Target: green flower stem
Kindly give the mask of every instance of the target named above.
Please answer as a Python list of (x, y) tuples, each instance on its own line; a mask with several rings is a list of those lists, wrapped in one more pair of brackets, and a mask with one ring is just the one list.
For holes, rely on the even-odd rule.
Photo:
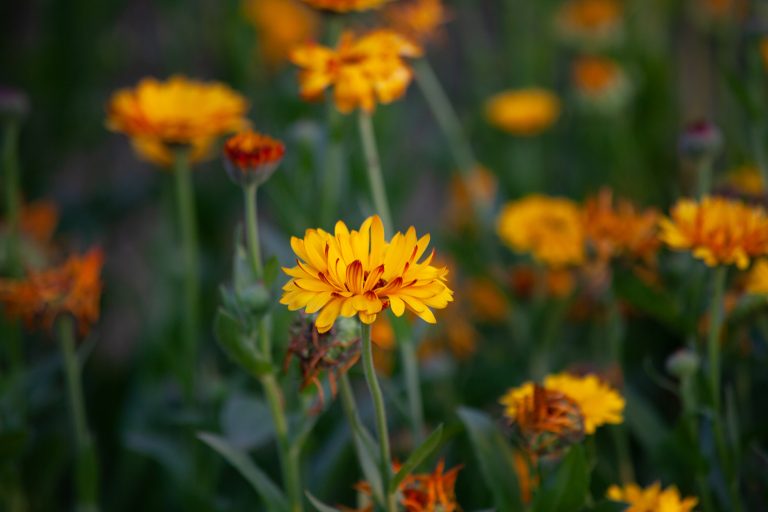
[(388, 427), (383, 395), (375, 371), (372, 350), (371, 329), (370, 325), (361, 324), (362, 353), (364, 374), (372, 397), (375, 412), (377, 433), (380, 451), (380, 468), (383, 491), (385, 496), (385, 507), (387, 512), (397, 512), (395, 496), (388, 491), (389, 483), (392, 479), (391, 466), (391, 455), (390, 451)]
[(697, 194), (699, 198), (701, 198), (709, 194), (712, 188), (714, 159), (708, 156), (704, 156), (696, 163), (697, 185)]
[(199, 330), (199, 311), (200, 293), (197, 231), (193, 184), (189, 160), (189, 148), (185, 146), (176, 149), (174, 155), (174, 175), (176, 186), (177, 212), (182, 248), (182, 261), (184, 276), (184, 312), (182, 321), (184, 380), (184, 391), (189, 400), (194, 394), (194, 378), (197, 359), (197, 341)]
[(251, 263), (254, 274), (257, 280), (263, 279), (263, 267), (259, 241), (258, 219), (257, 212), (257, 197), (258, 185), (254, 184), (248, 184), (243, 187), (245, 204), (245, 213), (246, 235), (248, 257)]
[(412, 429), (414, 446), (419, 446), (424, 439), (425, 431), (425, 423), (423, 411), (423, 404), (420, 385), (418, 359), (415, 343), (411, 334), (409, 325), (405, 317), (391, 317), (399, 346), (408, 400), (408, 408)]
[(2, 164), (4, 171), (5, 184), (6, 218), (9, 232), (8, 249), (9, 272), (14, 276), (20, 276), (22, 269), (19, 242), (20, 227), (19, 229), (20, 217), (21, 199), (19, 179), (18, 148), (19, 125), (18, 121), (11, 119), (5, 123), (5, 133), (2, 150)]
[(74, 433), (76, 456), (75, 460), (76, 468), (75, 473), (78, 503), (77, 508), (78, 512), (94, 512), (98, 510), (98, 471), (95, 450), (91, 436), (88, 430), (81, 381), (81, 370), (76, 352), (74, 319), (69, 316), (63, 316), (57, 320), (56, 326), (62, 350), (72, 424)]
[(390, 236), (393, 232), (393, 225), (383, 177), (379, 155), (376, 143), (371, 114), (360, 109), (358, 117), (358, 124), (364, 152), (370, 187), (375, 209), (382, 219), (386, 233)]
[(268, 403), (272, 417), (276, 435), (285, 490), (288, 496), (290, 512), (299, 512), (303, 511), (303, 504), (299, 465), (299, 455), (298, 450), (292, 450), (289, 436), (288, 427), (284, 406), (282, 393), (273, 373), (268, 373), (260, 378)]
[(709, 320), (709, 331), (707, 341), (710, 392), (713, 420), (713, 427), (718, 454), (725, 477), (730, 499), (731, 511), (740, 512), (742, 508), (738, 488), (738, 479), (737, 472), (733, 466), (733, 458), (728, 448), (726, 441), (722, 412), (721, 397), (721, 350), (720, 343), (724, 320), (723, 302), (726, 284), (727, 266), (720, 266), (715, 269), (713, 289), (711, 298)]
[[(687, 427), (691, 439), (695, 444), (699, 441), (697, 416), (698, 412), (698, 403), (696, 389), (695, 375), (691, 374), (687, 374), (682, 376), (680, 380), (680, 395), (682, 403)], [(697, 459), (696, 464), (696, 480), (699, 491), (698, 495), (701, 501), (702, 507), (705, 512), (713, 512), (714, 508), (712, 502), (710, 485), (707, 478), (706, 471), (701, 461)]]

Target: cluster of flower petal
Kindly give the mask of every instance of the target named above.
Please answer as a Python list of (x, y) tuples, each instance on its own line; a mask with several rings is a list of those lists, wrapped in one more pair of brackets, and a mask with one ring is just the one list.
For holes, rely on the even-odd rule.
[(435, 317), (430, 308), (444, 309), (453, 299), (453, 293), (446, 284), (448, 270), (431, 265), (435, 251), (421, 261), (430, 240), (429, 234), (418, 239), (413, 226), (405, 234), (397, 232), (388, 243), (385, 238), (383, 224), (377, 215), (364, 220), (359, 231), (349, 229), (341, 220), (336, 224), (334, 235), (319, 229), (308, 229), (303, 239), (292, 237), (291, 245), (297, 257), (297, 266), (283, 269), (292, 279), (285, 285), (281, 302), (291, 310), (305, 309), (308, 314), (319, 312), (315, 322), (320, 333), (329, 331), (339, 315), (346, 317), (358, 316), (363, 323), (371, 324), (384, 309), (390, 308), (396, 316), (402, 316), (407, 309), (427, 322), (435, 324)]
[(762, 207), (749, 205), (741, 201), (719, 197), (704, 197), (699, 201), (688, 199), (681, 199), (673, 206), (670, 216), (660, 221), (660, 239), (673, 250), (690, 251), (695, 258), (702, 260), (709, 266), (728, 265), (735, 265), (740, 269), (747, 268), (751, 260), (768, 254), (768, 217)]
[(490, 123), (500, 129), (515, 135), (524, 136), (532, 136), (540, 134), (553, 125), (560, 115), (561, 106), (558, 97), (548, 90), (537, 88), (530, 89), (508, 90), (491, 97), (486, 103), (485, 107), (486, 117)]
[(109, 101), (107, 125), (111, 130), (123, 133), (131, 138), (137, 151), (143, 157), (155, 163), (165, 165), (172, 160), (171, 147), (175, 145), (191, 146), (191, 160), (198, 160), (208, 156), (214, 140), (219, 136), (246, 128), (249, 122), (244, 118), (248, 105), (245, 98), (224, 84), (202, 82), (188, 79), (182, 76), (174, 76), (163, 82), (151, 78), (143, 79), (136, 87), (117, 91)]
[(503, 208), (497, 220), (497, 231), (503, 242), (516, 252), (530, 253), (535, 260), (552, 267), (560, 267), (582, 263), (584, 257), (584, 232), (580, 209), (577, 204), (568, 199), (536, 195), (531, 195), (516, 201), (508, 202)]
[(343, 32), (336, 49), (313, 43), (298, 46), (291, 52), (291, 61), (300, 68), (299, 76), (300, 94), (306, 100), (316, 100), (321, 98), (326, 88), (333, 87), (334, 100), (339, 112), (348, 113), (360, 108), (367, 112), (374, 111), (377, 103), (388, 104), (403, 96), (414, 75), (404, 58), (421, 56), (422, 50), (419, 46), (395, 31), (383, 29), (373, 31), (358, 37), (351, 32)]
[[(566, 373), (562, 373), (547, 376), (542, 385), (545, 390), (561, 393), (577, 405), (582, 415), (584, 431), (588, 435), (593, 434), (598, 427), (607, 424), (619, 424), (623, 422), (623, 412), (625, 405), (625, 400), (617, 391), (593, 374), (582, 376)], [(505, 408), (505, 416), (511, 421), (517, 421), (519, 413), (534, 394), (535, 385), (531, 382), (527, 382), (521, 386), (511, 389), (501, 398), (500, 402)]]
[(625, 512), (691, 512), (698, 503), (698, 499), (694, 497), (682, 498), (677, 488), (673, 485), (662, 490), (659, 481), (644, 489), (633, 482), (622, 487), (614, 485), (608, 489), (607, 496), (610, 500), (625, 503), (629, 505)]
[(99, 317), (99, 307), (102, 285), (100, 274), (103, 264), (103, 252), (99, 249), (93, 249), (81, 256), (72, 256), (60, 266), (42, 271), (31, 271), (24, 280), (0, 280), (0, 301), (4, 306), (8, 315), (13, 318), (19, 318), (31, 327), (50, 330), (58, 317), (65, 314), (72, 315), (76, 320), (79, 333), (84, 336)]

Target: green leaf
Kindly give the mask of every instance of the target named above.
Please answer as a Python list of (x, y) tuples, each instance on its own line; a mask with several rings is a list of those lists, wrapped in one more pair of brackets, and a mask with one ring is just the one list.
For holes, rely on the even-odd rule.
[(198, 432), (197, 437), (218, 453), (232, 465), (251, 485), (271, 511), (285, 512), (289, 510), (288, 502), (284, 494), (265, 473), (254, 464), (246, 454), (241, 452), (232, 446), (224, 439), (212, 433)]
[(512, 449), (501, 434), (492, 420), (483, 412), (463, 407), (458, 410), (458, 415), (467, 430), (483, 475), (486, 484), (492, 492), (497, 511), (512, 512), (524, 510), (520, 496), (519, 484), (517, 480)]
[(390, 493), (395, 493), (402, 481), (420, 465), (440, 444), (443, 431), (443, 426), (442, 424), (415, 450), (411, 454), (391, 481), (389, 487)]
[(533, 501), (532, 512), (555, 512), (580, 510), (585, 504), (589, 490), (590, 472), (584, 448), (580, 445), (574, 445), (554, 473), (544, 483), (537, 493)]
[(380, 473), (379, 460), (376, 442), (368, 431), (358, 420), (357, 425), (353, 423), (352, 428), (352, 437), (359, 463), (364, 476), (371, 486), (372, 492), (375, 500), (380, 503), (383, 503), (383, 487)]
[(235, 363), (240, 365), (250, 373), (257, 377), (273, 371), (271, 363), (255, 350), (253, 341), (248, 336), (239, 320), (223, 308), (219, 308), (214, 321), (214, 331), (220, 346)]
[(309, 500), (316, 509), (320, 512), (339, 512), (339, 510), (333, 507), (327, 505), (323, 503), (315, 497), (308, 491), (306, 491), (306, 495)]

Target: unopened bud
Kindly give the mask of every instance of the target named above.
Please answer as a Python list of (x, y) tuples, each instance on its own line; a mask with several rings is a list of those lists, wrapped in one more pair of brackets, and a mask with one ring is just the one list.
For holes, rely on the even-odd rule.
[(719, 128), (713, 122), (702, 120), (690, 124), (685, 128), (680, 137), (679, 144), (679, 150), (682, 156), (693, 160), (697, 160), (705, 157), (714, 158), (720, 153), (723, 145), (723, 137)]
[(281, 142), (271, 137), (251, 131), (247, 131), (238, 134), (227, 140), (224, 146), (225, 167), (230, 178), (238, 185), (259, 185), (267, 181), (280, 164), (285, 152), (285, 147)]
[(700, 364), (700, 359), (696, 352), (689, 349), (684, 348), (677, 351), (667, 359), (666, 364), (667, 372), (672, 375), (678, 378), (682, 378), (690, 376), (694, 374), (698, 371)]

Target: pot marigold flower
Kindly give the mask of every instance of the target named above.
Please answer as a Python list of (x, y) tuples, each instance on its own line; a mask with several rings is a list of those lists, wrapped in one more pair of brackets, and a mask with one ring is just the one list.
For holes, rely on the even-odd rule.
[(403, 96), (414, 74), (403, 57), (418, 57), (423, 53), (420, 47), (394, 31), (382, 29), (370, 32), (359, 37), (348, 31), (343, 33), (335, 49), (312, 43), (296, 47), (291, 53), (291, 61), (301, 69), (299, 74), (300, 94), (307, 101), (322, 99), (324, 89), (333, 86), (335, 103), (338, 110), (346, 114), (358, 108), (370, 113), (374, 111), (377, 103), (388, 104)]
[(391, 308), (395, 316), (402, 316), (406, 308), (426, 322), (435, 323), (435, 317), (430, 308), (443, 309), (453, 300), (453, 292), (445, 285), (448, 269), (431, 266), (435, 251), (421, 261), (430, 239), (429, 234), (417, 239), (415, 228), (411, 227), (405, 234), (397, 232), (389, 242), (385, 241), (383, 223), (377, 215), (365, 220), (358, 231), (350, 231), (342, 221), (337, 222), (334, 235), (319, 229), (308, 229), (303, 239), (292, 237), (291, 247), (297, 256), (297, 267), (283, 269), (292, 279), (283, 287), (284, 293), (280, 302), (292, 310), (305, 309), (308, 314), (319, 312), (315, 323), (320, 333), (329, 331), (339, 315), (346, 317), (358, 316), (362, 323), (371, 324), (384, 309)]
[(339, 13), (344, 13), (356, 11), (361, 11), (377, 9), (392, 0), (301, 0), (306, 4), (317, 9)]
[(298, 0), (246, 0), (243, 4), (243, 11), (246, 17), (254, 27), (259, 41), (259, 48), (268, 66), (275, 68), (287, 61), (293, 47), (315, 38), (319, 31), (320, 21), (317, 13), (308, 8)]
[(589, 242), (593, 247), (599, 259), (605, 261), (615, 257), (627, 256), (648, 261), (655, 255), (660, 244), (657, 233), (659, 213), (652, 209), (640, 211), (630, 202), (626, 200), (619, 200), (615, 206), (612, 190), (606, 188), (602, 190), (595, 196), (587, 200), (584, 207), (584, 223), (586, 235)]
[(412, 0), (407, 2), (400, 2), (387, 6), (383, 12), (383, 16), (390, 27), (406, 36), (418, 41), (425, 42), (436, 37), (440, 27), (449, 20), (442, 0)]
[(698, 201), (687, 199), (681, 199), (672, 207), (670, 218), (663, 218), (660, 222), (660, 239), (673, 250), (690, 251), (695, 258), (702, 260), (707, 266), (735, 265), (740, 269), (746, 269), (751, 259), (768, 254), (768, 218), (763, 208), (755, 206), (750, 206), (740, 201), (717, 197), (705, 197)]
[(164, 82), (151, 78), (143, 79), (135, 88), (118, 90), (109, 101), (107, 125), (109, 129), (126, 134), (132, 139), (140, 155), (153, 161), (158, 161), (170, 154), (170, 147), (176, 145), (192, 145), (193, 158), (210, 146), (215, 137), (243, 129), (249, 124), (244, 116), (248, 106), (245, 98), (222, 83), (194, 81), (181, 76), (174, 76)]
[(540, 134), (553, 125), (560, 115), (560, 101), (557, 96), (545, 89), (533, 88), (531, 89), (511, 90), (500, 93), (490, 98), (486, 103), (485, 109), (486, 117), (491, 124), (511, 134), (523, 136), (531, 136)]
[(231, 179), (238, 184), (262, 184), (270, 177), (280, 163), (285, 153), (285, 148), (282, 142), (266, 135), (250, 131), (246, 131), (237, 134), (227, 140), (224, 145), (225, 167)]
[[(599, 379), (596, 375), (590, 374), (583, 376), (579, 376), (567, 373), (548, 375), (543, 382), (543, 387), (547, 390), (561, 393), (577, 404), (582, 415), (584, 426), (584, 433), (590, 435), (594, 433), (597, 427), (607, 424), (619, 424), (623, 422), (624, 399), (617, 391)], [(505, 407), (505, 416), (512, 421), (517, 421), (518, 413), (534, 393), (534, 383), (528, 382), (521, 386), (510, 390), (499, 400)]]
[(532, 195), (522, 199), (507, 203), (503, 208), (497, 220), (497, 231), (502, 240), (514, 251), (531, 253), (535, 260), (552, 267), (560, 267), (582, 263), (584, 256), (584, 235), (580, 209), (575, 203), (567, 199), (536, 195)]
[(619, 0), (570, 0), (564, 3), (556, 15), (555, 24), (560, 35), (566, 41), (589, 46), (596, 46), (614, 43), (620, 39), (623, 31), (623, 9)]
[(677, 488), (673, 485), (662, 490), (659, 481), (644, 489), (633, 483), (620, 487), (615, 485), (610, 487), (606, 493), (609, 500), (625, 503), (629, 505), (625, 512), (691, 512), (698, 503), (698, 499), (694, 497), (682, 498)]
[(85, 335), (99, 317), (99, 303), (102, 286), (100, 275), (103, 264), (103, 252), (99, 249), (93, 249), (82, 256), (72, 256), (59, 267), (41, 271), (30, 271), (25, 280), (0, 280), (0, 301), (4, 306), (8, 315), (22, 320), (31, 327), (50, 330), (59, 316), (63, 314), (70, 314), (76, 319), (79, 335)]

